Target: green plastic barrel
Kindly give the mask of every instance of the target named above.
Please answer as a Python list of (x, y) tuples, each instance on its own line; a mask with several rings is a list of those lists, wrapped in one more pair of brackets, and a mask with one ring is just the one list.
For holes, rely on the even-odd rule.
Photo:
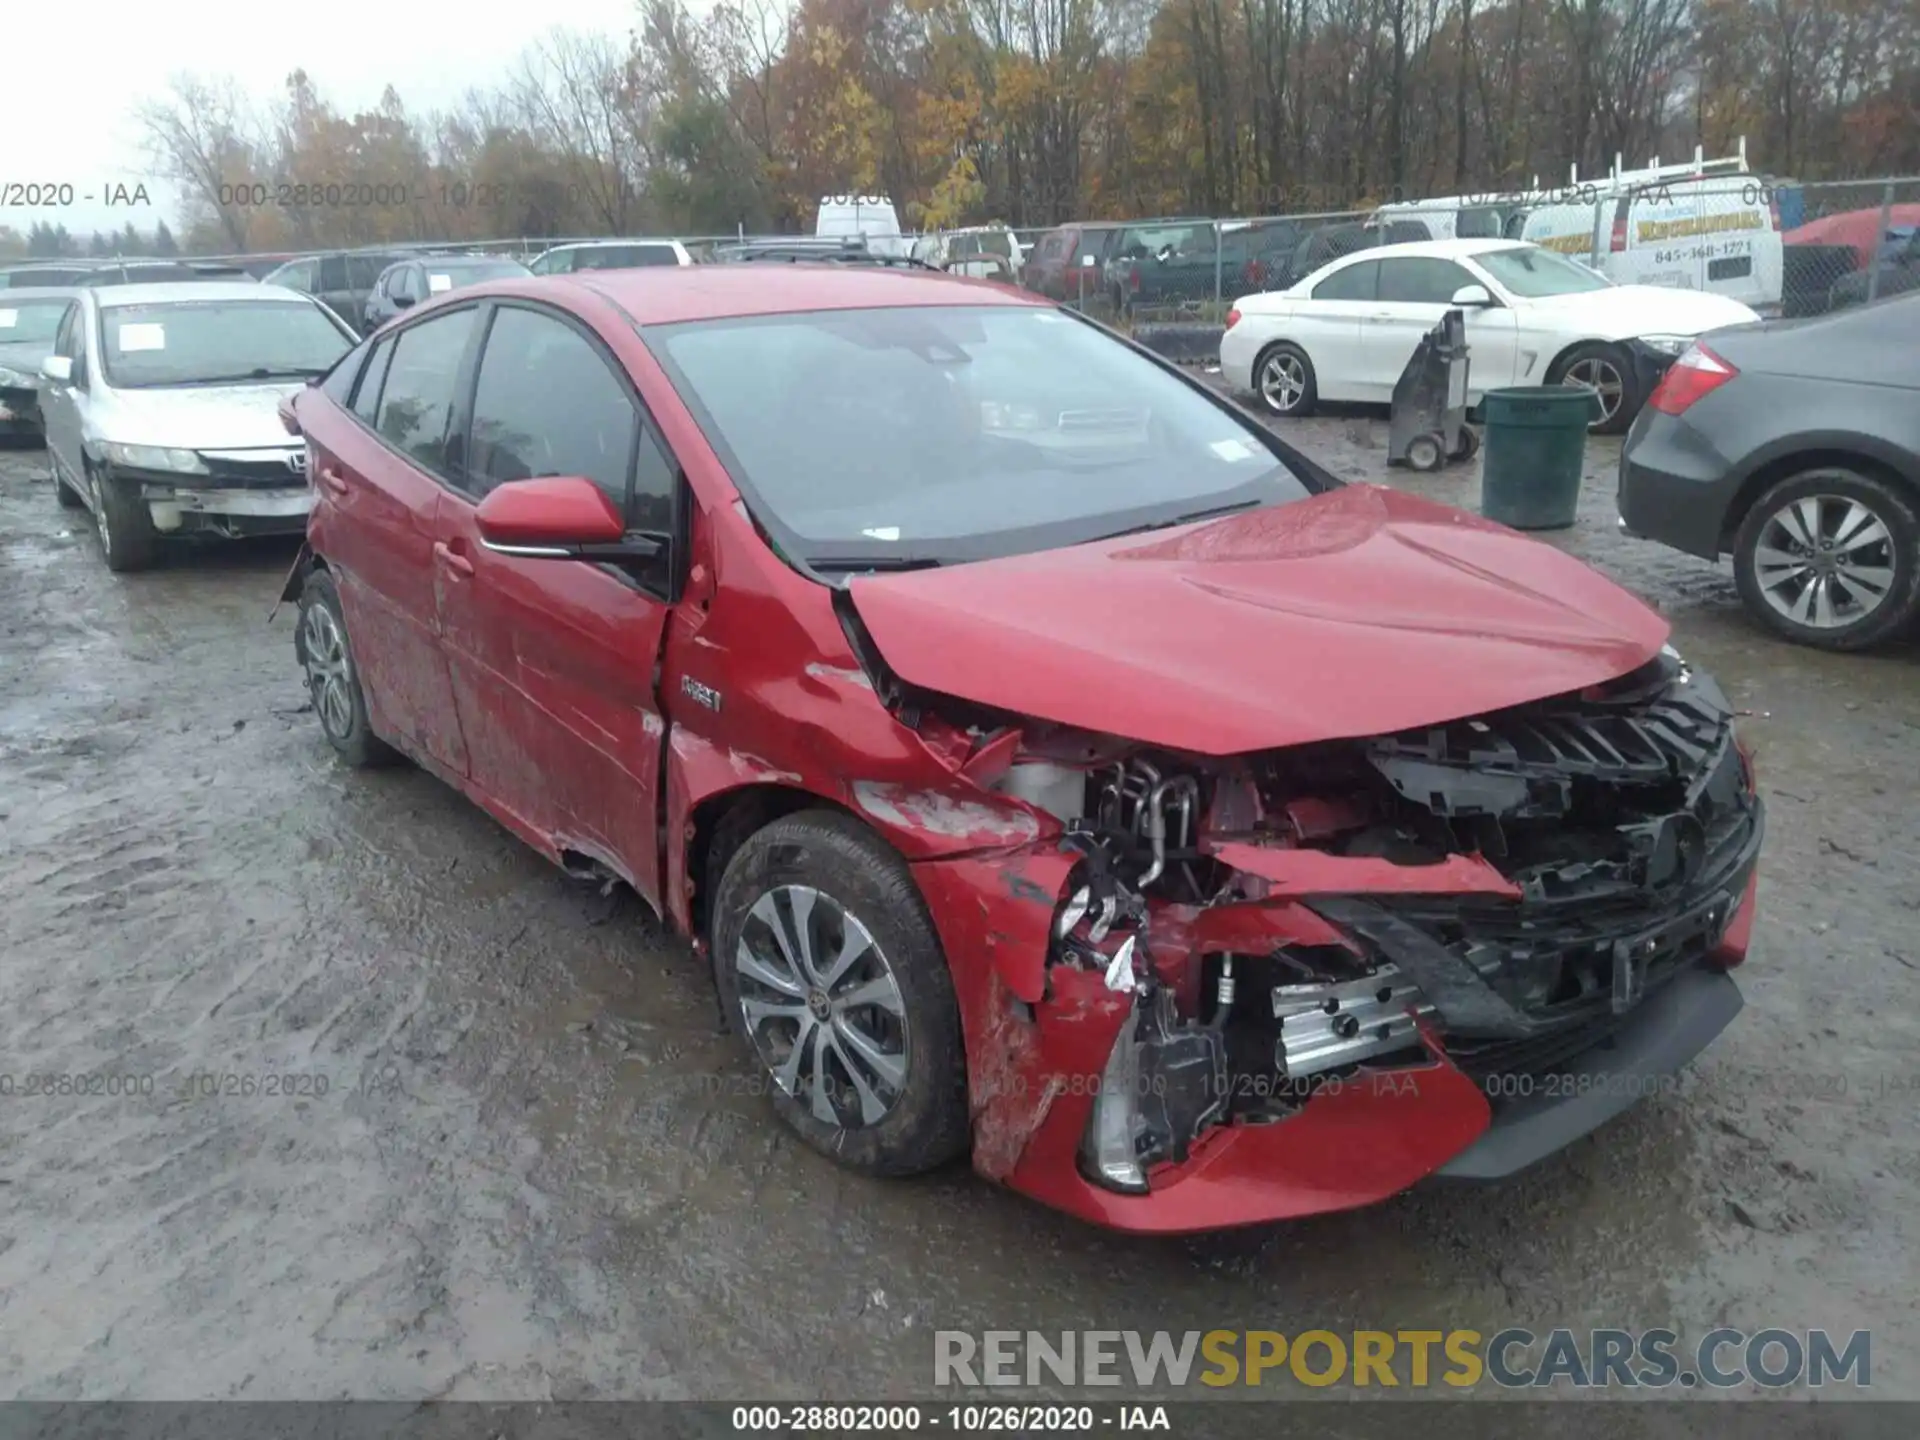
[(1601, 414), (1598, 394), (1584, 387), (1542, 386), (1496, 389), (1484, 395), (1481, 513), (1487, 518), (1516, 529), (1539, 530), (1571, 527), (1576, 520), (1588, 426)]

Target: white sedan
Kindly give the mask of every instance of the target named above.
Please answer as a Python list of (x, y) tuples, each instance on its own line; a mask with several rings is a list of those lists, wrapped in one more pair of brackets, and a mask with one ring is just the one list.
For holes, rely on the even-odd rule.
[(1596, 272), (1532, 243), (1487, 239), (1403, 243), (1356, 252), (1322, 267), (1286, 291), (1245, 296), (1230, 311), (1220, 353), (1223, 378), (1238, 390), (1256, 393), (1270, 413), (1304, 417), (1320, 400), (1386, 404), (1420, 340), (1451, 307), (1464, 311), (1469, 351), (1469, 404), (1492, 388), (1545, 384), (1587, 385), (1599, 392), (1602, 412), (1593, 429), (1614, 434), (1626, 430), (1664, 368), (1701, 332), (1760, 321), (1755, 311), (1732, 299), (1699, 291), (1616, 284)]

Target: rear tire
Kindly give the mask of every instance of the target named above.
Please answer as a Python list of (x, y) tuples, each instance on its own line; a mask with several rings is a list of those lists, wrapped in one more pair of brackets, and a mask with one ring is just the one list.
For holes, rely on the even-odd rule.
[(938, 1168), (967, 1151), (970, 1137), (967, 1079), (958, 1011), (948, 965), (918, 888), (899, 855), (867, 827), (839, 811), (809, 810), (779, 818), (750, 836), (731, 858), (714, 898), (710, 931), (716, 984), (727, 1021), (738, 1029), (750, 1063), (766, 1080), (776, 1113), (812, 1148), (855, 1171), (877, 1177), (907, 1176)]
[(1590, 423), (1589, 434), (1616, 435), (1627, 431), (1646, 398), (1639, 393), (1631, 360), (1621, 347), (1609, 344), (1583, 344), (1575, 347), (1557, 360), (1546, 378), (1549, 385), (1568, 385), (1583, 384), (1600, 392), (1602, 405), (1609, 408), (1601, 418)]
[(1834, 651), (1860, 651), (1894, 638), (1910, 628), (1920, 614), (1920, 521), (1914, 494), (1874, 473), (1823, 465), (1776, 482), (1750, 507), (1732, 545), (1735, 575), (1741, 597), (1751, 613), (1778, 634), (1802, 644)]
[(301, 591), (295, 641), (296, 657), (304, 671), (309, 697), (329, 745), (352, 768), (371, 768), (393, 763), (398, 754), (372, 732), (358, 670), (353, 658), (338, 592), (331, 576), (321, 569), (308, 574)]
[(1268, 347), (1257, 356), (1252, 371), (1254, 389), (1269, 413), (1287, 418), (1305, 418), (1313, 414), (1317, 401), (1317, 378), (1311, 360), (1300, 347), (1290, 342), (1278, 342)]

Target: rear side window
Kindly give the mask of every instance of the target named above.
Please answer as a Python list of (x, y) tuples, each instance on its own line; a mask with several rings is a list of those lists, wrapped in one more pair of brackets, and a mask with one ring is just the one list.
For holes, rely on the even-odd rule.
[(1377, 298), (1377, 282), (1381, 262), (1369, 260), (1350, 265), (1334, 273), (1317, 284), (1312, 293), (1313, 300), (1373, 300)]
[(376, 429), (388, 443), (424, 468), (446, 474), (446, 443), (462, 359), (478, 312), (470, 308), (435, 317), (398, 334), (378, 403)]
[(377, 343), (355, 387), (351, 409), (370, 426), (376, 422), (377, 410), (386, 373), (392, 358), (395, 337), (386, 336)]
[(596, 347), (571, 325), (543, 313), (518, 307), (503, 307), (496, 312), (482, 358), (473, 408), (471, 444), (461, 483), (477, 499), (502, 483), (543, 476), (581, 476), (592, 480), (626, 515), (628, 510), (630, 472), (637, 410), (626, 385)]
[(1456, 237), (1469, 239), (1501, 238), (1503, 233), (1502, 215), (1495, 207), (1474, 207), (1458, 210), (1456, 217)]

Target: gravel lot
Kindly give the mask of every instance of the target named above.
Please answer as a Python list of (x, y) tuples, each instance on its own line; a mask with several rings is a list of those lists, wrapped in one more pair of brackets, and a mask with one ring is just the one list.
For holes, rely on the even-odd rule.
[[(1742, 616), (1727, 573), (1616, 535), (1610, 502), (1617, 444), (1594, 443), (1580, 526), (1556, 539), (1669, 612), (1679, 646), (1747, 709), (1771, 812), (1756, 946), (1742, 976), (1749, 1008), (1686, 1083), (1499, 1191), (1424, 1189), (1371, 1211), (1291, 1226), (1254, 1257), (1101, 1235), (956, 1172), (884, 1185), (848, 1178), (789, 1138), (746, 1085), (704, 977), (631, 901), (570, 883), (448, 789), (412, 770), (354, 775), (335, 765), (302, 701), (287, 611), (267, 623), (291, 547), (233, 547), (122, 580), (107, 574), (90, 531), (56, 505), (40, 451), (0, 452), (0, 1066), (18, 1085), (0, 1104), (0, 1394), (20, 1398), (898, 1398), (930, 1393), (934, 1329), (1628, 1326), (1873, 1329), (1877, 1397), (1920, 1398), (1911, 1349), (1920, 1283), (1907, 1227), (1920, 1164), (1913, 1123), (1920, 1041), (1910, 996), (1920, 965), (1919, 655), (1834, 658), (1773, 642)], [(1287, 435), (1343, 475), (1384, 479), (1384, 420), (1350, 416), (1292, 424)], [(27, 1075), (104, 1073), (153, 1078), (152, 1094), (24, 1097)], [(308, 1076), (294, 1097), (203, 1094), (201, 1076)], [(1471, 507), (1478, 487), (1471, 467), (1401, 484)]]

